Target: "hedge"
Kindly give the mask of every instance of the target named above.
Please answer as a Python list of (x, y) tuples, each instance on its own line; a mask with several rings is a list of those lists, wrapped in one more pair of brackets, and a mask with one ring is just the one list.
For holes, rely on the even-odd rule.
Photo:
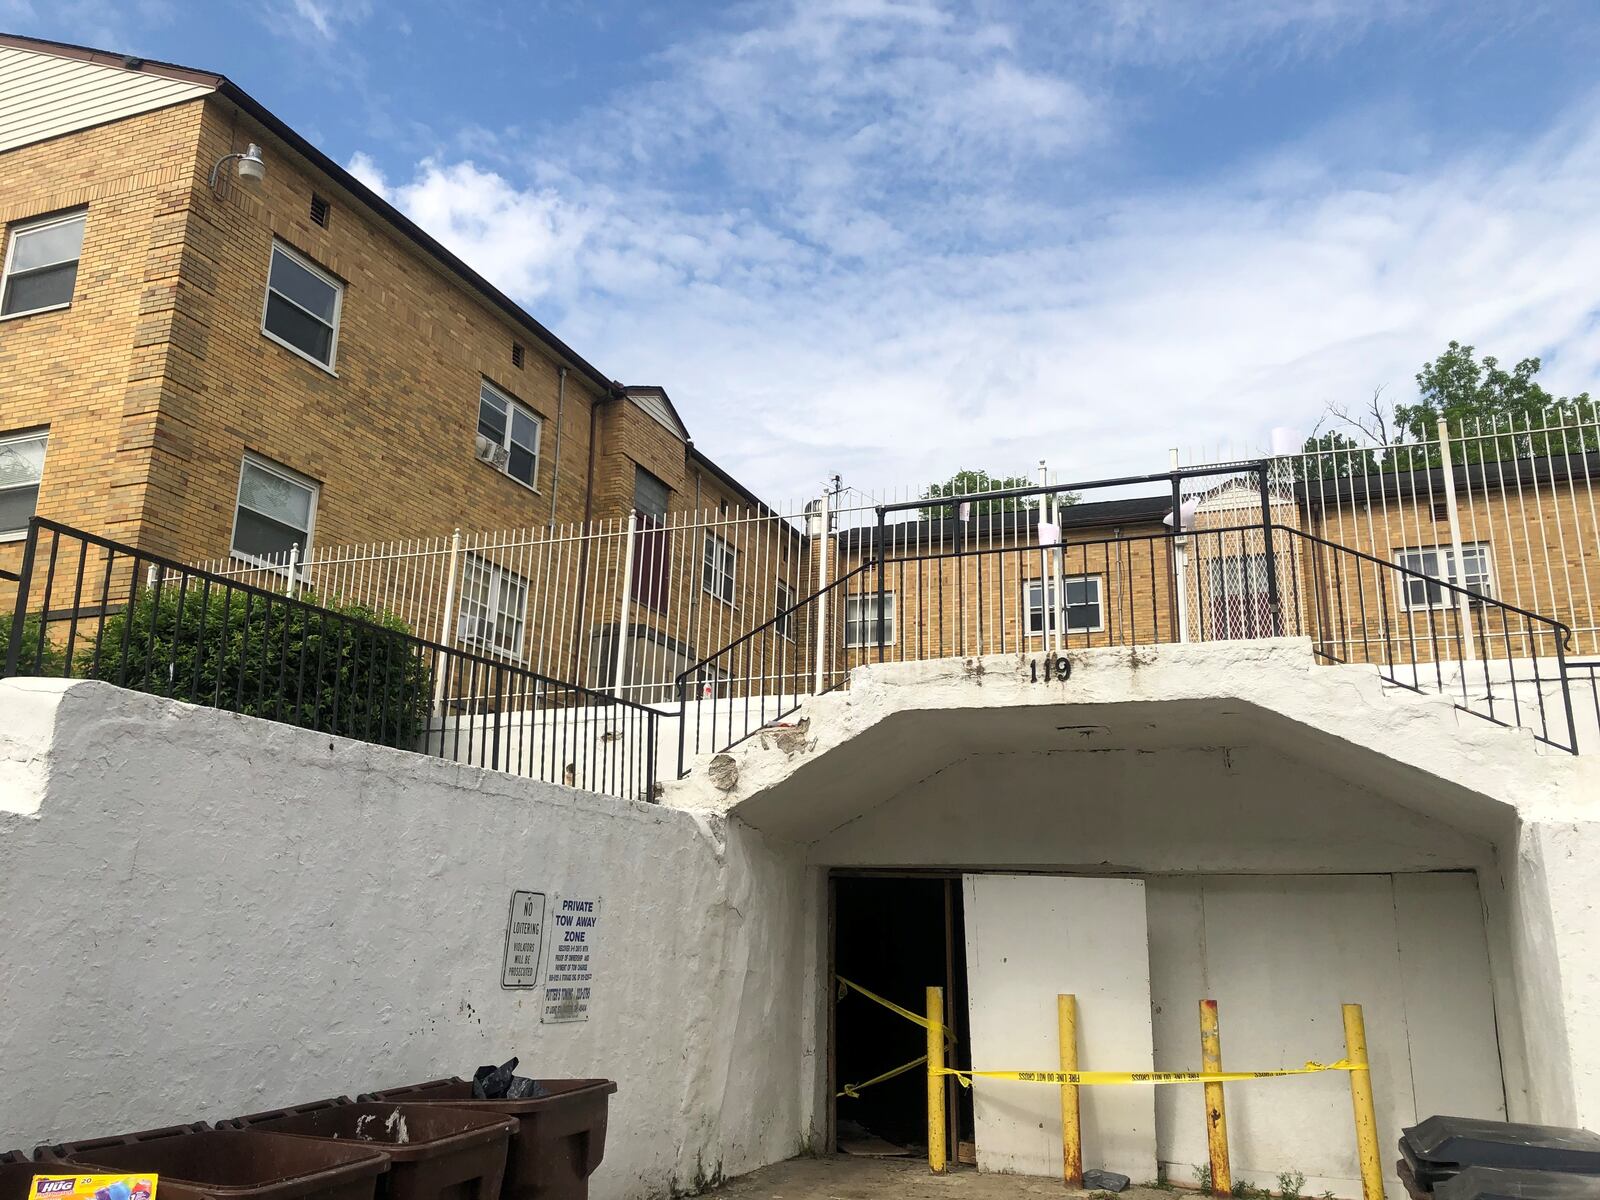
[(226, 589), (204, 592), (192, 584), (180, 598), (177, 584), (144, 588), (130, 610), (107, 617), (99, 636), (76, 653), (73, 674), (143, 691), (393, 747), (415, 749), (425, 732), (432, 696), (430, 671), (414, 645), (405, 640), (412, 630), (398, 617), (357, 604), (334, 602), (319, 607), (311, 596), (297, 603)]

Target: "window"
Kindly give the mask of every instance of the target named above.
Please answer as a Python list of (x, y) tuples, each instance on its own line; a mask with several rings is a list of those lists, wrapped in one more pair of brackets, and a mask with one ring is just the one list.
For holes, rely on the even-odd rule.
[(542, 421), (531, 410), (497, 389), (487, 381), (483, 381), (480, 390), (480, 401), (477, 430), (481, 443), (494, 456), (486, 459), (507, 475), (530, 487), (536, 487), (542, 426)]
[(0, 316), (10, 317), (68, 307), (72, 299), (85, 228), (86, 214), (80, 212), (67, 216), (50, 218), (15, 227), (7, 247), (3, 283), (0, 287)]
[[(1488, 543), (1463, 543), (1464, 573), (1457, 571), (1453, 546), (1441, 546), (1401, 549), (1396, 552), (1395, 560), (1399, 566), (1443, 579), (1447, 582), (1487, 596), (1493, 596), (1491, 561)], [(1459, 602), (1459, 596), (1446, 590), (1439, 582), (1401, 575), (1402, 604), (1405, 609), (1422, 609), (1449, 606)]]
[[(845, 597), (845, 638), (847, 647), (865, 647), (879, 645), (878, 598), (876, 594), (863, 594)], [(894, 644), (895, 638), (896, 596), (891, 592), (886, 592), (883, 598), (882, 638), (885, 644)]]
[(273, 244), (262, 329), (266, 336), (329, 370), (333, 370), (343, 286), (285, 245)]
[(25, 534), (29, 522), (35, 513), (45, 457), (47, 435), (42, 432), (0, 437), (0, 540), (12, 540)]
[(310, 218), (316, 225), (326, 228), (329, 224), (331, 206), (328, 200), (317, 194), (313, 194), (310, 203)]
[(317, 485), (286, 468), (248, 453), (242, 464), (232, 542), (232, 553), (237, 557), (271, 566), (286, 565), (291, 548), (298, 545), (299, 558), (303, 561), (310, 546), (318, 491)]
[(523, 652), (523, 641), (529, 586), (525, 578), (473, 554), (466, 554), (462, 562), (462, 575), (459, 596), (458, 640), (464, 645), (519, 659)]
[(776, 591), (775, 614), (776, 618), (774, 628), (778, 635), (793, 641), (794, 635), (793, 625), (794, 613), (789, 611), (795, 604), (795, 595), (793, 590), (787, 583), (779, 582)]
[[(1061, 605), (1065, 607), (1066, 627), (1069, 632), (1098, 632), (1104, 628), (1102, 609), (1102, 580), (1099, 575), (1066, 578), (1062, 580)], [(1042, 580), (1028, 584), (1028, 632), (1038, 636), (1045, 631), (1047, 618), (1049, 630), (1055, 631), (1057, 623), (1055, 596), (1047, 615), (1045, 603), (1045, 588)]]
[(636, 465), (633, 507), (637, 515), (637, 528), (634, 549), (632, 584), (632, 599), (659, 613), (666, 613), (668, 595), (667, 580), (670, 555), (670, 533), (666, 526), (670, 490), (665, 483), (648, 471)]
[(731, 606), (734, 602), (734, 580), (736, 553), (731, 543), (714, 533), (707, 532), (704, 551), (703, 574), (703, 586), (706, 591)]

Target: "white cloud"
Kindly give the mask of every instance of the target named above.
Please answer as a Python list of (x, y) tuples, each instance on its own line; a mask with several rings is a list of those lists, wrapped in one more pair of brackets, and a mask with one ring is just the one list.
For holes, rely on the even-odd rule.
[[(1104, 105), (1092, 87), (1016, 55), (1026, 36), (992, 20), (980, 25), (930, 4), (837, 0), (669, 53), (664, 77), (544, 142), (539, 160), (492, 170), (473, 160), (425, 160), (402, 182), (386, 182), (369, 160), (351, 162), (412, 216), (555, 327), (611, 376), (668, 386), (702, 448), (759, 490), (778, 496), (810, 492), (832, 470), (859, 484), (937, 478), (965, 465), (1022, 473), (1040, 457), (1078, 477), (1165, 467), (1167, 447), (1263, 441), (1272, 426), (1310, 427), (1327, 401), (1358, 402), (1379, 384), (1404, 393), (1417, 366), (1455, 336), (1508, 358), (1540, 352), (1558, 389), (1588, 388), (1600, 358), (1590, 266), (1600, 255), (1600, 107), (1586, 105), (1545, 138), (1506, 154), (1427, 160), (1427, 167), (1365, 176), (1334, 172), (1313, 141), (1204, 185), (1103, 197), (1077, 184), (1099, 146)], [(1348, 16), (1354, 0), (1327, 0), (1309, 11)]]

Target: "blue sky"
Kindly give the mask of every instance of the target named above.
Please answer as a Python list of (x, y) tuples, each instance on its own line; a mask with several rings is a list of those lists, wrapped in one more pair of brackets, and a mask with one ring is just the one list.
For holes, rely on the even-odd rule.
[(1404, 401), (1417, 367), (1455, 337), (1507, 359), (1542, 354), (1553, 387), (1598, 392), (1600, 263), (1600, 10), (1591, 3), (1483, 4), (1353, 0), (823, 0), (732, 4), (322, 0), (0, 0), (0, 27), (220, 70), (413, 215), (614, 378), (668, 387), (702, 449), (772, 497), (809, 495), (833, 471), (859, 487), (934, 479), (963, 466), (1023, 472), (1043, 457), (1067, 477), (1164, 468), (1169, 448), (1262, 447), (1275, 427), (1307, 433), (1330, 403), (1360, 408), (1377, 388)]

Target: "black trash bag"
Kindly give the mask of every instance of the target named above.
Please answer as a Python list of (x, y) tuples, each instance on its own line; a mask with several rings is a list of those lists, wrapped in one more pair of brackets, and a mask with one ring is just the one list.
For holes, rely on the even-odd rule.
[(524, 1099), (541, 1097), (547, 1094), (546, 1090), (534, 1079), (514, 1075), (519, 1059), (514, 1057), (499, 1067), (489, 1065), (481, 1066), (475, 1071), (473, 1081), (473, 1098), (480, 1100)]

